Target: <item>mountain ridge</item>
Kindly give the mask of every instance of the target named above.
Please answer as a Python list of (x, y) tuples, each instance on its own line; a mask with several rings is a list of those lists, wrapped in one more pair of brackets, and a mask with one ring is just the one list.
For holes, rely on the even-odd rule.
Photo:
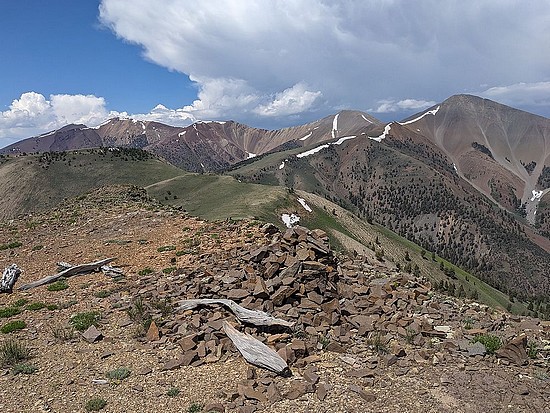
[[(304, 190), (324, 197), (349, 209), (367, 220), (373, 220), (455, 263), (486, 274), (486, 280), (510, 293), (533, 296), (550, 293), (544, 269), (550, 250), (548, 196), (550, 185), (550, 120), (470, 95), (457, 95), (399, 122), (384, 123), (361, 111), (343, 111), (308, 124), (279, 130), (256, 129), (234, 122), (197, 122), (185, 128), (173, 127), (152, 122), (124, 119), (109, 121), (95, 129), (74, 125), (21, 143), (35, 149), (37, 142), (65, 148), (72, 142), (79, 144), (93, 144), (99, 139), (103, 144), (142, 148), (185, 170), (200, 173), (225, 171), (239, 180)], [(529, 274), (520, 288), (516, 283), (522, 273)]]

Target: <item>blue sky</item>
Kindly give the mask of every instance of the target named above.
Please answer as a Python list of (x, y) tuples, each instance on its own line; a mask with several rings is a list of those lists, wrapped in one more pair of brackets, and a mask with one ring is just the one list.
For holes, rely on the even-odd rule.
[(120, 40), (108, 29), (102, 26), (98, 20), (99, 1), (89, 0), (82, 1), (68, 0), (24, 0), (2, 2), (0, 15), (2, 44), (0, 48), (7, 64), (0, 65), (0, 77), (3, 81), (0, 91), (0, 104), (4, 111), (12, 101), (26, 91), (35, 91), (46, 96), (53, 94), (91, 94), (105, 97), (109, 106), (114, 109), (131, 113), (149, 110), (162, 101), (166, 106), (175, 107), (196, 98), (196, 90), (185, 75), (176, 73), (142, 58), (140, 48)]
[(545, 0), (491, 0), (479, 1), (437, 0), (246, 0), (23, 0), (0, 2), (0, 51), (3, 57), (0, 66), (0, 146), (74, 122), (95, 126), (111, 116), (128, 116), (182, 126), (198, 119), (232, 119), (259, 127), (274, 128), (304, 123), (344, 109), (363, 110), (382, 120), (404, 119), (458, 93), (471, 93), (550, 118), (550, 3)]

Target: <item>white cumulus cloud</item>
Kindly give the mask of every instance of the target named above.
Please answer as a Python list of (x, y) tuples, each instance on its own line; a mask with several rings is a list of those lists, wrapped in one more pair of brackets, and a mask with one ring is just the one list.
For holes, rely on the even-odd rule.
[(543, 82), (527, 83), (522, 82), (511, 85), (492, 87), (480, 93), (480, 96), (512, 106), (517, 107), (550, 107), (550, 82)]
[(322, 95), (321, 91), (309, 91), (304, 83), (298, 83), (292, 87), (276, 94), (274, 99), (270, 102), (266, 104), (258, 106), (254, 111), (256, 113), (265, 116), (283, 116), (297, 114), (309, 110)]
[(390, 100), (382, 100), (378, 102), (378, 107), (369, 109), (369, 111), (375, 113), (379, 113), (400, 112), (413, 110), (414, 111), (419, 111), (431, 107), (437, 103), (434, 101), (430, 101), (411, 99), (405, 99), (400, 101)]
[(221, 117), (231, 117), (232, 115), (250, 111), (261, 99), (257, 91), (248, 85), (246, 81), (240, 79), (222, 78), (199, 78), (191, 77), (191, 79), (201, 86), (198, 94), (198, 98), (190, 105), (185, 106), (181, 109), (201, 119), (213, 119)]
[(118, 117), (146, 121), (153, 121), (173, 126), (187, 126), (197, 120), (194, 116), (183, 109), (170, 109), (161, 104), (157, 104), (149, 113), (128, 114), (127, 112), (121, 112), (113, 111), (109, 112), (108, 118)]
[(25, 92), (17, 99), (13, 100), (8, 110), (0, 112), (0, 147), (6, 146), (20, 139), (25, 138), (63, 127), (68, 124), (83, 124), (89, 127), (95, 127), (109, 118), (118, 117), (126, 117), (140, 120), (155, 121), (175, 126), (186, 126), (197, 120), (194, 116), (182, 108), (178, 109), (170, 109), (160, 104), (147, 113), (129, 114), (127, 112), (107, 111), (105, 98), (92, 95), (74, 95), (60, 94), (50, 95), (48, 100), (43, 94), (35, 92)]
[(90, 95), (51, 95), (48, 100), (41, 94), (34, 92), (26, 92), (12, 102), (8, 110), (0, 112), (0, 138), (10, 138), (14, 139), (27, 137), (64, 126), (69, 123), (81, 123), (91, 126), (98, 124), (106, 118), (108, 114), (105, 108), (105, 102), (103, 98)]
[[(546, 1), (496, 0), (477, 2), (426, 0), (419, 2), (400, 0), (385, 1), (373, 0), (246, 0), (101, 0), (99, 20), (122, 40), (140, 46), (146, 60), (187, 75), (196, 82), (200, 98), (185, 109), (197, 116), (235, 117), (240, 121), (296, 115), (297, 110), (315, 108), (319, 114), (333, 112), (335, 108), (373, 109), (407, 116), (453, 94), (474, 90), (481, 84), (508, 85), (546, 81), (550, 72), (550, 59), (541, 51), (547, 49), (546, 33), (550, 33), (550, 9)], [(295, 94), (303, 83), (309, 86), (302, 97)], [(523, 93), (530, 94), (537, 91), (524, 89)]]

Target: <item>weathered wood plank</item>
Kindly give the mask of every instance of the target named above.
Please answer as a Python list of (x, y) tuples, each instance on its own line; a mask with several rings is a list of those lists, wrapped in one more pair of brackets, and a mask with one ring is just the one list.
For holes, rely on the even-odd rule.
[(0, 292), (5, 293), (12, 293), (15, 284), (22, 271), (16, 264), (12, 264), (5, 268), (0, 282)]
[(179, 310), (186, 310), (193, 309), (199, 306), (220, 304), (225, 306), (231, 310), (240, 321), (258, 326), (275, 326), (275, 325), (287, 327), (292, 327), (293, 323), (288, 321), (272, 317), (271, 315), (262, 311), (247, 309), (239, 305), (232, 300), (226, 299), (189, 299), (180, 301)]
[(75, 266), (67, 268), (56, 274), (48, 276), (34, 282), (29, 283), (19, 287), (19, 290), (26, 290), (34, 288), (43, 285), (48, 284), (62, 277), (69, 277), (74, 275), (96, 271), (105, 265), (115, 260), (117, 258), (109, 258), (90, 263)]
[(248, 362), (256, 366), (267, 369), (281, 375), (286, 376), (290, 375), (290, 370), (286, 362), (272, 349), (250, 335), (238, 331), (227, 322), (223, 321), (223, 329), (238, 350)]

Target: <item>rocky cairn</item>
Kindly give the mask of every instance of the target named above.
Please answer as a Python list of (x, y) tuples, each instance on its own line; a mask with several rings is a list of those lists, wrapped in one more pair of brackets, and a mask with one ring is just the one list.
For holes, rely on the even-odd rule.
[[(238, 352), (222, 328), (224, 319), (274, 349), (288, 363), (291, 372), (297, 380), (289, 390), (283, 392), (285, 378), (250, 366), (246, 379), (239, 383), (234, 393), (227, 395), (227, 406), (206, 406), (213, 411), (235, 410), (255, 412), (259, 405), (277, 402), (283, 398), (296, 399), (307, 393), (313, 393), (322, 401), (331, 389), (319, 379), (316, 365), (324, 352), (340, 353), (341, 360), (349, 367), (348, 376), (362, 378), (366, 384), (375, 382), (377, 369), (395, 367), (397, 375), (406, 374), (415, 363), (436, 364), (450, 357), (458, 358), (464, 363), (483, 358), (489, 350), (480, 342), (474, 342), (473, 338), (479, 335), (498, 332), (507, 342), (497, 353), (498, 363), (521, 365), (528, 363), (526, 332), (537, 339), (548, 338), (549, 324), (538, 320), (530, 321), (493, 310), (477, 303), (461, 301), (434, 293), (427, 280), (360, 259), (338, 261), (330, 248), (327, 235), (321, 230), (310, 230), (298, 226), (281, 233), (273, 225), (267, 224), (261, 228), (262, 238), (245, 247), (239, 246), (224, 252), (197, 255), (193, 265), (180, 267), (171, 274), (153, 273), (141, 277), (130, 292), (131, 301), (123, 308), (135, 316), (137, 306), (143, 313), (133, 318), (152, 319), (145, 338), (154, 345), (179, 347), (179, 357), (165, 361), (161, 369), (170, 370), (185, 366), (198, 366), (238, 356)], [(289, 328), (280, 326), (262, 327), (240, 324), (228, 309), (214, 305), (192, 310), (178, 311), (178, 300), (199, 298), (229, 299), (248, 309), (260, 310), (294, 324)], [(366, 401), (373, 401), (377, 397), (359, 385), (349, 389)], [(546, 360), (538, 360), (541, 367), (548, 368)]]

